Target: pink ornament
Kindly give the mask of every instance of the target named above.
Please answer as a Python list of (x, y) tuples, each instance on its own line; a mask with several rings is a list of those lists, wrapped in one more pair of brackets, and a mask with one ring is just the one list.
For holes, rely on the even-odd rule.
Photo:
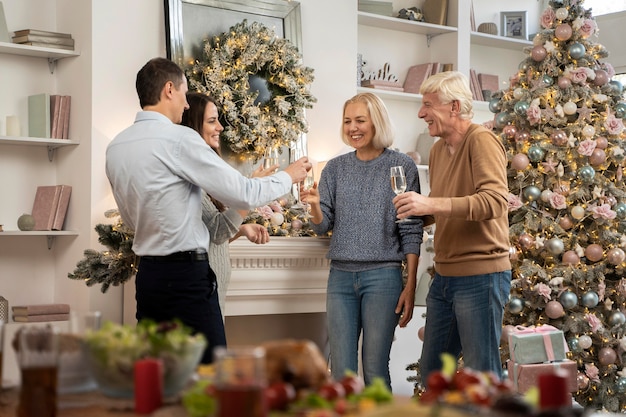
[(557, 319), (563, 316), (564, 314), (564, 309), (562, 305), (559, 301), (554, 300), (547, 302), (545, 309), (546, 314), (549, 318), (553, 319)]
[(564, 230), (568, 230), (572, 228), (573, 227), (573, 223), (571, 218), (568, 216), (564, 216), (559, 220), (559, 224)]
[(550, 136), (550, 138), (553, 144), (557, 146), (562, 146), (566, 144), (568, 140), (567, 134), (564, 131), (560, 130), (555, 130)]
[(564, 41), (569, 39), (572, 35), (572, 29), (570, 25), (568, 24), (559, 24), (555, 29), (555, 35), (559, 40)]
[(424, 341), (424, 337), (425, 327), (424, 328), (423, 326), (418, 329), (418, 338), (422, 341)]
[(620, 248), (611, 248), (607, 253), (607, 261), (613, 265), (618, 265), (622, 263), (625, 259), (626, 257), (626, 253)]
[(578, 372), (577, 379), (577, 385), (578, 389), (585, 389), (588, 387), (589, 383), (589, 379), (584, 373), (580, 372)]
[(589, 161), (591, 165), (595, 166), (602, 165), (606, 160), (606, 154), (604, 150), (596, 148), (589, 157)]
[(547, 54), (547, 50), (541, 45), (537, 45), (532, 48), (531, 52), (531, 56), (534, 61), (538, 62), (542, 61), (546, 58)]
[(593, 80), (593, 84), (597, 86), (601, 86), (605, 84), (609, 81), (609, 77), (607, 72), (605, 70), (599, 69), (595, 71), (595, 79)]
[(590, 244), (585, 250), (585, 256), (588, 260), (592, 262), (596, 262), (602, 259), (603, 255), (603, 247), (597, 244)]
[(526, 249), (530, 248), (533, 244), (534, 242), (534, 238), (528, 234), (524, 233), (518, 237), (518, 241), (522, 249)]
[(302, 221), (298, 219), (295, 219), (291, 221), (291, 228), (294, 230), (301, 230), (303, 225)]
[(530, 161), (527, 155), (523, 153), (518, 153), (520, 154), (517, 154), (512, 158), (511, 165), (512, 168), (518, 170), (524, 170), (530, 163)]
[(608, 146), (608, 139), (605, 137), (599, 137), (595, 139), (596, 144), (596, 148), (601, 149), (606, 149)]
[(599, 363), (605, 366), (616, 363), (617, 357), (616, 351), (609, 347), (605, 347), (601, 348), (598, 354)]
[(513, 125), (506, 125), (503, 129), (503, 133), (506, 138), (509, 139), (513, 139), (515, 136), (517, 132), (517, 130), (515, 126)]
[(557, 85), (558, 83), (559, 88), (564, 89), (571, 87), (571, 80), (568, 78), (564, 77), (560, 77), (558, 80)]
[(529, 132), (525, 130), (521, 131), (518, 131), (515, 136), (515, 141), (519, 143), (520, 142), (524, 142), (529, 140), (530, 138), (531, 137)]
[(564, 264), (571, 265), (575, 265), (579, 263), (580, 259), (576, 252), (572, 250), (569, 250), (564, 253), (562, 257), (562, 263)]

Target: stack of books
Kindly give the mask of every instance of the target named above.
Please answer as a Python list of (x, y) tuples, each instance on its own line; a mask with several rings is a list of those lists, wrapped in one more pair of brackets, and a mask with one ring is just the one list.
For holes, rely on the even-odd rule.
[(70, 307), (69, 304), (64, 304), (56, 303), (54, 304), (39, 304), (15, 306), (12, 307), (13, 319), (16, 322), (37, 322), (60, 321), (65, 321), (69, 320)]
[(42, 93), (28, 96), (28, 135), (31, 137), (46, 138), (65, 139), (69, 139), (69, 127), (71, 108), (71, 96), (67, 95), (51, 95), (47, 93)]
[(14, 32), (14, 36), (12, 38), (12, 42), (17, 44), (51, 48), (56, 48), (70, 50), (74, 50), (74, 40), (70, 34), (32, 29), (22, 29)]
[(51, 185), (49, 186), (38, 186), (33, 205), (32, 215), (35, 221), (34, 230), (40, 231), (57, 230), (63, 230), (63, 227), (71, 195), (72, 187), (68, 185)]

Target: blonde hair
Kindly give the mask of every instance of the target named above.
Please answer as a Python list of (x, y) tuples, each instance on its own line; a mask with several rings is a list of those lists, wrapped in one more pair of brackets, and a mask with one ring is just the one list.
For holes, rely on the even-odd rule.
[(420, 94), (437, 94), (442, 104), (451, 102), (456, 100), (460, 102), (459, 118), (465, 120), (470, 119), (474, 116), (473, 109), (473, 97), (469, 85), (469, 81), (465, 75), (457, 71), (448, 71), (435, 74), (426, 79), (422, 84), (420, 88)]
[[(387, 148), (393, 144), (394, 138), (393, 126), (386, 107), (383, 101), (377, 95), (370, 93), (360, 93), (349, 99), (344, 103), (342, 116), (344, 115), (348, 105), (361, 102), (366, 104), (375, 132), (372, 141), (373, 146), (378, 149)], [(350, 146), (350, 141), (348, 136), (343, 132), (343, 122), (340, 131), (341, 136), (344, 143)]]

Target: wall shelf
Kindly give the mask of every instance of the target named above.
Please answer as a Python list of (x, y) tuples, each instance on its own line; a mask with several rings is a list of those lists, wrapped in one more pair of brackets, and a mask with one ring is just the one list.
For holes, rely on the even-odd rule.
[(47, 58), (51, 74), (53, 73), (56, 66), (56, 61), (64, 58), (81, 56), (79, 52), (75, 51), (56, 48), (50, 48), (16, 44), (5, 42), (0, 42), (0, 54), (6, 54), (17, 55), (41, 58)]
[(482, 45), (484, 46), (500, 48), (512, 50), (521, 50), (525, 47), (533, 45), (532, 41), (522, 40), (524, 39), (511, 38), (500, 36), (477, 32), (471, 32), (471, 45)]
[(384, 16), (376, 14), (359, 11), (357, 14), (358, 16), (358, 23), (361, 25), (368, 26), (397, 31), (433, 36), (449, 33), (453, 33), (457, 32), (457, 27), (444, 26), (421, 22), (411, 21), (406, 19)]
[(48, 148), (48, 159), (52, 162), (55, 149), (66, 146), (75, 146), (79, 144), (79, 142), (66, 139), (51, 139), (45, 138), (23, 137), (0, 136), (0, 145), (11, 145), (44, 146)]
[(78, 232), (74, 231), (20, 231), (9, 230), (0, 232), (0, 237), (7, 236), (46, 236), (47, 238), (48, 249), (51, 249), (53, 245), (54, 239), (59, 236), (78, 236)]

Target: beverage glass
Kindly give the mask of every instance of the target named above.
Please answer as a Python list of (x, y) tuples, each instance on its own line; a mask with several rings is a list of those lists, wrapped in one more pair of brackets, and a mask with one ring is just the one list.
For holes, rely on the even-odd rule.
[(261, 347), (243, 347), (216, 347), (215, 352), (216, 373), (215, 380), (215, 390), (218, 403), (218, 411), (216, 417), (232, 417), (236, 416), (257, 417), (267, 417), (268, 409), (265, 398), (264, 391), (267, 384), (265, 370), (265, 350)]
[[(406, 190), (407, 184), (404, 170), (402, 166), (394, 166), (390, 168), (391, 182), (392, 189), (396, 195), (403, 194)], [(408, 218), (404, 218), (406, 219), (396, 220), (396, 223), (408, 222), (411, 220)]]
[(59, 330), (51, 326), (24, 326), (18, 332), (17, 358), (21, 374), (21, 383), (17, 413), (17, 417), (57, 417), (57, 380), (59, 349)]

